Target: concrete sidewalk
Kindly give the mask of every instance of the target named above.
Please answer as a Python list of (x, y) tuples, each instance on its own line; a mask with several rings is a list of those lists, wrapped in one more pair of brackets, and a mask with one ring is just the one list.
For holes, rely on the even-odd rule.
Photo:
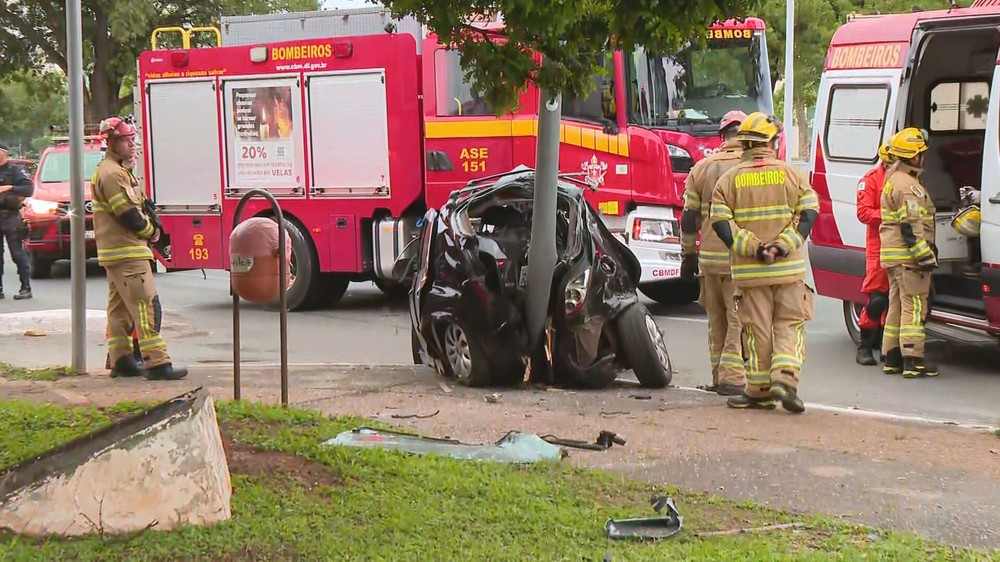
[[(570, 463), (607, 469), (652, 482), (756, 501), (780, 509), (828, 514), (879, 527), (910, 531), (956, 545), (1000, 548), (1000, 438), (989, 433), (946, 426), (884, 420), (844, 413), (812, 410), (801, 416), (770, 412), (728, 410), (719, 396), (699, 392), (674, 389), (651, 391), (625, 383), (604, 391), (572, 391), (552, 389), (468, 389), (447, 383), (422, 366), (295, 365), (290, 372), (290, 397), (293, 404), (333, 415), (352, 415), (373, 418), (435, 436), (446, 436), (469, 442), (491, 442), (512, 429), (591, 441), (604, 428), (626, 437), (628, 444), (605, 452), (571, 451)], [(228, 365), (195, 367), (185, 382), (154, 383), (143, 380), (113, 380), (102, 374), (70, 378), (52, 382), (0, 381), (0, 396), (64, 404), (105, 406), (123, 400), (160, 400), (202, 385), (210, 389), (216, 399), (232, 398), (232, 370)], [(279, 395), (279, 372), (273, 366), (243, 366), (243, 398), (277, 403)], [(483, 395), (497, 391), (504, 395), (498, 404), (485, 403)], [(432, 415), (424, 419), (399, 419), (392, 416)]]

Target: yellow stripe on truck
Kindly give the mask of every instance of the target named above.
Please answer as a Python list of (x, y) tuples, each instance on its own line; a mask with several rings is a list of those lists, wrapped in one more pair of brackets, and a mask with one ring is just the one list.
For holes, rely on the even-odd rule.
[[(493, 120), (477, 120), (426, 121), (425, 126), (425, 137), (429, 139), (530, 137), (537, 137), (537, 119)], [(560, 129), (560, 142), (566, 144), (625, 157), (629, 157), (628, 138), (627, 134), (609, 135), (603, 132), (586, 127), (563, 123)]]

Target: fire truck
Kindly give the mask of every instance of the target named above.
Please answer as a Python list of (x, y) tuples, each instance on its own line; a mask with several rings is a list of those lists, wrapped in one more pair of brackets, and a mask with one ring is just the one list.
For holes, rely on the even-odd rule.
[[(141, 119), (143, 178), (172, 240), (172, 259), (163, 263), (167, 269), (228, 268), (228, 237), (237, 200), (250, 189), (264, 188), (279, 199), (290, 226), (295, 280), (288, 292), (292, 309), (337, 302), (351, 281), (372, 279), (386, 292), (400, 289), (392, 268), (409, 244), (425, 208), (440, 206), (452, 191), (475, 179), (534, 164), (539, 90), (531, 85), (524, 89), (516, 111), (499, 116), (468, 84), (457, 55), (413, 22), (393, 22), (376, 10), (341, 11), (223, 19), (224, 47), (150, 50), (139, 55), (137, 113)], [(719, 24), (713, 45), (728, 42), (764, 66), (741, 75), (754, 85), (733, 86), (738, 80), (716, 76), (740, 57), (714, 59), (693, 53), (671, 58), (647, 56), (642, 50), (607, 52), (600, 61), (606, 70), (589, 97), (564, 99), (559, 170), (583, 174), (595, 189), (587, 196), (611, 230), (621, 236), (642, 264), (642, 291), (662, 302), (687, 302), (697, 297), (697, 284), (679, 280), (679, 213), (682, 205), (684, 153), (693, 162), (717, 145), (712, 132), (723, 112), (770, 92), (761, 22)], [(266, 207), (250, 204), (249, 214), (266, 213)], [(671, 156), (682, 166), (675, 178)]]
[[(928, 329), (949, 340), (993, 342), (1000, 331), (1000, 99), (990, 93), (999, 89), (1000, 3), (996, 0), (978, 1), (967, 8), (888, 15), (854, 17), (836, 31), (828, 51), (817, 100), (815, 146), (810, 176), (821, 203), (821, 214), (813, 231), (809, 252), (818, 293), (842, 300), (847, 331), (857, 340), (859, 311), (866, 298), (859, 292), (865, 269), (865, 226), (856, 218), (856, 195), (863, 174), (876, 163), (878, 146), (901, 128), (911, 126), (924, 129), (929, 139), (921, 181), (931, 194), (937, 210), (936, 241), (939, 265), (934, 274)], [(963, 208), (959, 190), (969, 185), (980, 191), (982, 219), (980, 237), (963, 238), (951, 225), (952, 218)]]

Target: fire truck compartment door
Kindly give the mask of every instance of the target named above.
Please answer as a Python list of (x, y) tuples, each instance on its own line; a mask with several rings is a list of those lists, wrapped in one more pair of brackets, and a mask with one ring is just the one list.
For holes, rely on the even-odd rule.
[(983, 263), (1000, 264), (1000, 136), (1000, 95), (995, 95), (1000, 89), (1000, 66), (995, 66), (991, 90), (994, 95), (989, 95), (987, 123), (984, 142), (981, 193), (981, 211), (980, 244)]
[(317, 196), (346, 197), (390, 197), (388, 126), (385, 75), (382, 69), (309, 76), (308, 81), (311, 194)]
[(181, 207), (188, 210), (217, 208), (220, 196), (221, 174), (219, 156), (220, 151), (217, 124), (217, 105), (214, 80), (152, 82), (147, 84), (147, 117), (151, 166), (149, 172), (153, 198), (158, 205), (166, 209)]

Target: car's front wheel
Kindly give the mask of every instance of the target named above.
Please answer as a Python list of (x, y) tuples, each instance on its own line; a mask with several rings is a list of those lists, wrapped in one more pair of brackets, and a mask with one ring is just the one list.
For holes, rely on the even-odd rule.
[(620, 344), (628, 362), (642, 386), (652, 388), (663, 388), (670, 384), (672, 377), (672, 366), (663, 335), (650, 312), (644, 305), (636, 303), (624, 310), (617, 319), (617, 327)]

